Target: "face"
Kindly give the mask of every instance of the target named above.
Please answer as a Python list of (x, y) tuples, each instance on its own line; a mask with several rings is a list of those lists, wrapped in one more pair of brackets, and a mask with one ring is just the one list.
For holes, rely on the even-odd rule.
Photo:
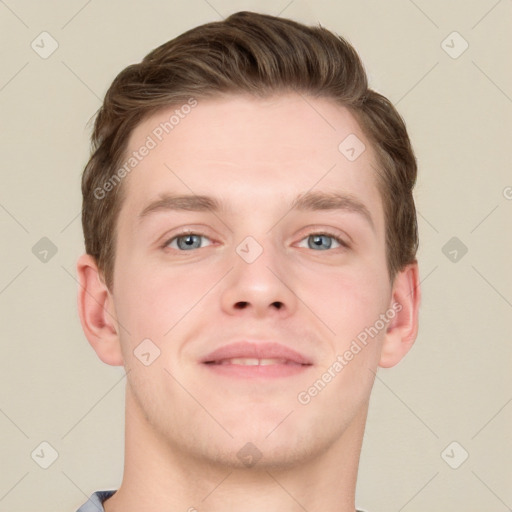
[[(128, 154), (148, 144), (148, 135), (155, 143), (122, 183), (126, 193), (118, 221), (113, 299), (130, 395), (136, 413), (172, 448), (200, 458), (242, 467), (244, 454), (262, 456), (260, 465), (286, 466), (333, 445), (367, 404), (379, 358), (383, 328), (356, 351), (353, 341), (389, 309), (392, 289), (386, 269), (384, 213), (372, 166), (376, 166), (373, 150), (351, 113), (328, 100), (289, 94), (263, 100), (240, 96), (199, 101), (168, 133), (157, 128), (170, 119), (176, 107), (158, 113), (138, 126), (130, 137)], [(353, 133), (367, 147), (357, 158), (340, 143)], [(237, 341), (255, 348), (215, 355), (211, 353)], [(245, 358), (270, 359), (269, 364), (254, 366)], [(300, 354), (303, 360), (281, 351), (283, 347)], [(270, 350), (263, 342), (281, 345)], [(333, 202), (334, 193), (346, 198)], [(194, 201), (169, 197), (191, 196)]]

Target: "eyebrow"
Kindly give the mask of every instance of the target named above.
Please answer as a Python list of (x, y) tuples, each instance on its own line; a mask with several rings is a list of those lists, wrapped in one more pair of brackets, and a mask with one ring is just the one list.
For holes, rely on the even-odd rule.
[[(366, 205), (357, 198), (351, 194), (328, 192), (307, 192), (296, 197), (292, 202), (290, 210), (307, 211), (328, 211), (343, 210), (359, 214), (369, 223), (373, 231), (375, 231), (375, 225), (369, 210)], [(199, 195), (182, 195), (162, 194), (159, 198), (151, 202), (143, 209), (139, 215), (139, 221), (153, 213), (160, 211), (192, 211), (199, 212), (206, 211), (217, 212), (226, 211), (226, 207), (217, 199), (211, 196)]]

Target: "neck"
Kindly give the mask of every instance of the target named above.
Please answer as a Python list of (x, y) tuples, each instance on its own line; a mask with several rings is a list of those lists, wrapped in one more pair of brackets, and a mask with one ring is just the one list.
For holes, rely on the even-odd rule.
[(173, 446), (153, 429), (131, 395), (129, 385), (126, 391), (125, 453), (123, 481), (117, 492), (104, 503), (105, 512), (134, 512), (140, 510), (147, 512), (207, 510), (211, 512), (224, 512), (229, 504), (229, 510), (243, 510), (247, 512), (259, 512), (263, 510), (279, 510), (283, 512), (294, 512), (330, 510), (340, 512), (354, 512), (357, 473), (368, 406), (368, 402), (354, 418), (337, 441), (319, 453), (290, 468), (277, 465), (264, 467), (238, 468), (221, 465), (211, 460), (198, 459), (181, 450), (179, 446)]

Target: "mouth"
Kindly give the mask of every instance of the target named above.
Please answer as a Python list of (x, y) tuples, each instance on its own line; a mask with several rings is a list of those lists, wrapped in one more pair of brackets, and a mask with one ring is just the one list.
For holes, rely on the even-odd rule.
[(246, 358), (233, 358), (229, 359), (225, 359), (218, 361), (206, 361), (205, 364), (224, 365), (231, 365), (254, 366), (282, 365), (310, 366), (308, 364), (304, 364), (289, 360), (283, 359), (268, 359)]
[(222, 376), (247, 378), (256, 377), (282, 377), (296, 375), (303, 372), (314, 365), (307, 357), (288, 347), (276, 343), (266, 342), (266, 343), (243, 341), (223, 346), (206, 356), (201, 362), (209, 369), (217, 374)]

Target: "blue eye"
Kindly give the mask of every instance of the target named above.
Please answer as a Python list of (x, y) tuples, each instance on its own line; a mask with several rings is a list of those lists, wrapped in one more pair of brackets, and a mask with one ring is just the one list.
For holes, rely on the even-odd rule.
[(332, 241), (333, 239), (338, 246), (349, 247), (343, 240), (336, 236), (332, 234), (326, 233), (314, 233), (309, 235), (302, 240), (308, 240), (308, 248), (313, 249), (327, 250), (332, 249)]
[[(201, 238), (209, 239), (203, 235), (194, 233), (187, 233), (185, 234), (179, 235), (169, 240), (165, 243), (164, 247), (169, 247), (180, 250), (188, 251), (188, 250), (201, 248)], [(176, 241), (177, 246), (171, 245)]]
[[(163, 246), (165, 248), (171, 248), (180, 251), (188, 251), (204, 247), (201, 242), (201, 239), (210, 240), (209, 238), (202, 234), (190, 232), (186, 232), (167, 240)], [(315, 250), (319, 250), (323, 251), (335, 248), (342, 247), (348, 248), (349, 246), (340, 238), (333, 234), (323, 232), (321, 233), (313, 233), (302, 239), (301, 242), (307, 239), (307, 248)], [(333, 242), (338, 245), (333, 247)]]

